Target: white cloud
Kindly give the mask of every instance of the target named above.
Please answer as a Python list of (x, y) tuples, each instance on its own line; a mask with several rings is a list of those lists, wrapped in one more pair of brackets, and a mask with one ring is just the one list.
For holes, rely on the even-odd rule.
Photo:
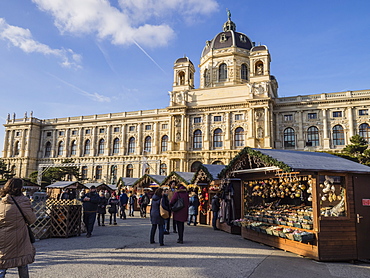
[(33, 39), (32, 34), (30, 30), (15, 26), (10, 25), (2, 18), (0, 18), (0, 38), (8, 41), (15, 46), (27, 53), (40, 53), (46, 55), (52, 55), (57, 57), (62, 60), (61, 65), (65, 67), (71, 67), (80, 68), (79, 64), (81, 60), (81, 56), (75, 53), (70, 49), (53, 49), (48, 46), (37, 41)]
[(50, 13), (54, 18), (54, 22), (57, 27), (62, 33), (67, 32), (76, 34), (91, 33), (95, 34), (101, 39), (105, 39), (109, 38), (113, 44), (124, 45), (129, 45), (134, 43), (134, 41), (142, 45), (151, 46), (159, 46), (168, 44), (169, 40), (174, 36), (174, 32), (172, 28), (164, 23), (157, 25), (147, 22), (153, 18), (159, 18), (165, 22), (167, 13), (173, 14), (180, 11), (181, 15), (184, 19), (188, 20), (200, 14), (207, 14), (213, 12), (218, 6), (216, 0), (123, 0), (119, 0), (119, 8), (112, 6), (109, 0), (31, 0), (37, 5), (40, 10)]

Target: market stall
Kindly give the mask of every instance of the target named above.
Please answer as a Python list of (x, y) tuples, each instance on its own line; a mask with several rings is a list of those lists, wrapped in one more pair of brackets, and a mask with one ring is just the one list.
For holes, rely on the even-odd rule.
[(63, 191), (63, 190), (68, 189), (70, 192), (70, 199), (74, 199), (79, 197), (81, 191), (87, 189), (87, 187), (77, 181), (58, 181), (54, 183), (47, 186), (46, 187), (46, 191), (50, 199), (59, 199), (60, 196)]
[(322, 261), (370, 259), (370, 245), (367, 236), (370, 225), (370, 167), (353, 162), (330, 154), (322, 153), (266, 149), (258, 149), (244, 148), (219, 175), (224, 179), (237, 178), (241, 180), (243, 190), (241, 206), (244, 218), (233, 222), (242, 228), (242, 237)]
[(133, 190), (133, 187), (134, 183), (140, 178), (134, 178), (124, 177), (120, 177), (117, 183), (117, 188), (119, 192), (124, 189), (128, 192)]

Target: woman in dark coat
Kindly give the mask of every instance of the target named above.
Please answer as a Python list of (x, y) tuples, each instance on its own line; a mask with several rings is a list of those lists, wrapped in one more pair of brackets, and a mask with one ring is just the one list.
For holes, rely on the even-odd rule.
[(188, 219), (188, 215), (189, 199), (188, 194), (186, 189), (182, 184), (177, 191), (174, 194), (172, 198), (170, 203), (170, 207), (171, 207), (175, 204), (179, 197), (183, 199), (184, 203), (184, 207), (178, 211), (174, 212), (173, 213), (173, 217), (176, 222), (177, 229), (179, 237), (178, 238), (177, 243), (183, 243), (184, 225), (184, 221), (185, 223)]
[(151, 244), (155, 243), (154, 239), (157, 228), (158, 226), (159, 232), (159, 240), (160, 246), (164, 246), (164, 219), (161, 217), (160, 212), (160, 206), (162, 199), (163, 190), (162, 188), (158, 188), (152, 198), (152, 202), (150, 212), (150, 219), (152, 224), (150, 236), (150, 242)]
[[(106, 208), (108, 202), (107, 199), (106, 199), (103, 191), (102, 190), (99, 194), (99, 199), (97, 211), (97, 216), (98, 226), (100, 226), (101, 224), (102, 222), (102, 226), (105, 226), (104, 221), (105, 220)], [(101, 218), (101, 222), (100, 221)]]
[(110, 225), (112, 225), (112, 217), (113, 219), (113, 224), (117, 226), (116, 217), (118, 210), (119, 200), (115, 192), (113, 191), (112, 195), (108, 200), (108, 205), (110, 206), (108, 210), (108, 211), (110, 214)]

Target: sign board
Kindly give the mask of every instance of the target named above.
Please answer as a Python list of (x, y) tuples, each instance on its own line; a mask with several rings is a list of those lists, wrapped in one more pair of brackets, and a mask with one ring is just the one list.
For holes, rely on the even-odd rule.
[(370, 199), (362, 199), (362, 205), (365, 206), (370, 206)]

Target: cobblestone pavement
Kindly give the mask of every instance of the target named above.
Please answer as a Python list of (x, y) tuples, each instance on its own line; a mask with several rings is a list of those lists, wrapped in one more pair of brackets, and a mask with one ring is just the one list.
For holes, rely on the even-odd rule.
[[(260, 278), (275, 277), (294, 278), (335, 277), (370, 278), (370, 264), (364, 263), (352, 264), (343, 262), (333, 263), (326, 263), (318, 262), (247, 240), (238, 235), (233, 235), (220, 231), (214, 231), (211, 227), (203, 225), (193, 226), (185, 225), (184, 245), (176, 243), (178, 234), (165, 235), (165, 246), (149, 243), (150, 220), (146, 218), (131, 217), (124, 220), (118, 219), (118, 226), (108, 225), (104, 227), (95, 226), (92, 238), (86, 238), (84, 234), (78, 237), (45, 239), (36, 242), (37, 254), (35, 263), (30, 265), (30, 277), (38, 277), (42, 278), (53, 277), (79, 278), (90, 277), (181, 277), (243, 277)], [(7, 277), (18, 277), (16, 269), (9, 269)]]

